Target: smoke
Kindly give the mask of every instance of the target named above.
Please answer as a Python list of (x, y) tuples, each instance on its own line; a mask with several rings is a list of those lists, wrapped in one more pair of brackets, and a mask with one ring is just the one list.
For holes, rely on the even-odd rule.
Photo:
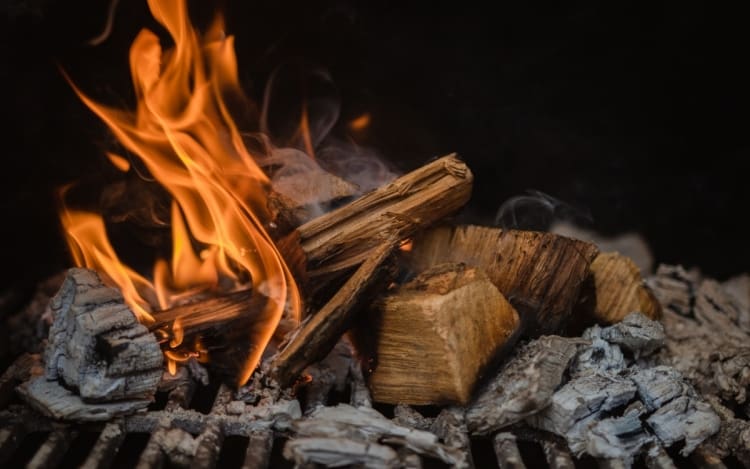
[[(341, 96), (330, 74), (322, 69), (298, 63), (288, 63), (280, 66), (271, 74), (263, 95), (260, 120), (260, 133), (269, 140), (271, 148), (260, 163), (268, 172), (275, 185), (303, 173), (308, 175), (312, 185), (320, 172), (327, 171), (354, 185), (352, 195), (359, 195), (374, 189), (396, 178), (398, 174), (374, 149), (361, 146), (345, 133), (345, 127), (341, 121)], [(317, 187), (318, 191), (327, 191), (328, 187)], [(327, 194), (320, 194), (324, 200)]]
[(503, 203), (498, 210), (494, 220), (494, 224), (503, 228), (543, 231), (548, 231), (553, 223), (563, 221), (579, 224), (589, 225), (593, 223), (593, 219), (588, 210), (577, 208), (552, 196), (538, 190), (528, 190), (526, 194), (512, 197)]

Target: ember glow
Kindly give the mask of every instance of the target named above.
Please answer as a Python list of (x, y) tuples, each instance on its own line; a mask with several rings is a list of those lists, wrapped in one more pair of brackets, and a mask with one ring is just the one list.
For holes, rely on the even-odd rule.
[[(239, 84), (233, 38), (224, 34), (222, 18), (218, 18), (205, 33), (199, 33), (191, 25), (185, 0), (149, 0), (148, 4), (155, 19), (164, 26), (174, 41), (174, 47), (163, 51), (156, 33), (145, 29), (138, 34), (130, 49), (130, 67), (137, 100), (136, 110), (117, 109), (99, 104), (72, 85), (84, 103), (104, 121), (125, 148), (140, 159), (150, 173), (171, 195), (172, 256), (155, 262), (152, 281), (122, 263), (109, 240), (101, 215), (64, 208), (60, 216), (75, 263), (98, 271), (118, 286), (142, 323), (153, 322), (153, 311), (168, 308), (183, 298), (200, 292), (217, 291), (228, 282), (236, 289), (252, 286), (270, 297), (266, 309), (258, 317), (272, 318), (247, 340), (254, 344), (237, 381), (242, 384), (248, 381), (285, 310), (298, 321), (301, 307), (299, 293), (289, 270), (264, 227), (273, 220), (266, 203), (271, 182), (256, 163), (263, 155), (251, 154), (228, 110), (229, 99), (234, 104), (244, 96)], [(187, 352), (166, 351), (170, 371), (175, 371), (175, 361), (205, 353), (198, 347)], [(170, 346), (179, 347), (182, 341), (182, 324), (177, 321), (172, 327)], [(128, 171), (128, 159), (110, 153), (109, 159), (119, 170)]]

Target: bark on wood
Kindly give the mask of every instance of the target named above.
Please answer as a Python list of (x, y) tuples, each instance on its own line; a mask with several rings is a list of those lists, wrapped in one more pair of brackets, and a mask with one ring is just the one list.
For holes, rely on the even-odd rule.
[(363, 408), (357, 409), (346, 404), (340, 404), (334, 407), (321, 407), (306, 418), (297, 420), (292, 423), (291, 428), (295, 436), (291, 441), (295, 441), (299, 438), (330, 438), (355, 441), (365, 443), (380, 443), (404, 447), (416, 453), (436, 458), (450, 465), (454, 466), (461, 463), (463, 456), (460, 451), (440, 443), (436, 435), (429, 432), (408, 428), (397, 424), (387, 419), (381, 414), (373, 409)]
[(436, 160), (403, 176), (384, 186), (371, 192), (344, 206), (319, 217), (299, 227), (294, 235), (306, 257), (308, 276), (316, 281), (315, 289), (327, 279), (342, 273), (364, 261), (385, 241), (406, 239), (421, 228), (432, 224), (454, 213), (468, 201), (472, 186), (473, 176), (468, 167), (453, 154)]
[(45, 377), (49, 380), (60, 380), (68, 386), (76, 389), (85, 401), (92, 402), (125, 399), (151, 399), (161, 378), (163, 357), (157, 341), (137, 319), (127, 306), (119, 292), (104, 285), (94, 271), (76, 268), (70, 270), (59, 292), (51, 301), (50, 306), (54, 317), (45, 354)]
[(598, 252), (593, 244), (548, 233), (499, 229), (475, 226), (441, 227), (425, 231), (414, 239), (414, 249), (409, 257), (415, 270), (419, 272), (432, 265), (443, 262), (461, 262), (478, 267), (485, 271), (492, 282), (510, 301), (528, 324), (528, 332), (533, 336), (558, 332), (570, 317), (573, 306), (578, 302), (582, 284), (589, 274), (589, 265)]
[(386, 267), (395, 243), (391, 240), (379, 245), (346, 282), (321, 310), (305, 319), (298, 329), (291, 332), (288, 342), (270, 363), (271, 376), (283, 386), (289, 386), (308, 365), (325, 357), (333, 348), (339, 339), (351, 324), (352, 316), (364, 303), (376, 287), (380, 287), (384, 277), (390, 272)]
[(498, 355), (502, 348), (519, 326), (519, 317), (515, 310), (479, 268), (468, 268), (461, 264), (443, 264), (428, 270), (384, 299), (376, 306), (370, 326), (361, 333), (377, 334), (376, 350), (377, 364), (368, 381), (374, 401), (390, 403), (424, 404), (468, 403), (477, 380)]
[(631, 259), (614, 252), (598, 254), (591, 264), (592, 290), (583, 294), (589, 293), (592, 297), (588, 301), (590, 308), (589, 313), (597, 323), (611, 324), (616, 323), (632, 312), (639, 312), (651, 319), (657, 319), (661, 313), (661, 305), (642, 279), (638, 268)]
[(545, 336), (522, 347), (509, 360), (495, 378), (481, 389), (477, 397), (467, 409), (467, 422), (469, 430), (474, 434), (482, 435), (491, 433), (515, 423), (541, 410), (550, 404), (553, 393), (562, 382), (564, 373), (576, 352), (578, 345), (586, 342), (579, 339), (572, 339), (555, 336)]

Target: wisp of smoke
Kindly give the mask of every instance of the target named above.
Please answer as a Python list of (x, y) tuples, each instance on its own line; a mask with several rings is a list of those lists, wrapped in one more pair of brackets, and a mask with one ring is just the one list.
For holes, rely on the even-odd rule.
[(561, 220), (583, 222), (587, 224), (594, 223), (591, 214), (586, 210), (577, 208), (541, 191), (533, 190), (528, 190), (526, 194), (512, 197), (504, 202), (497, 211), (494, 221), (495, 225), (503, 228), (548, 231), (553, 222)]

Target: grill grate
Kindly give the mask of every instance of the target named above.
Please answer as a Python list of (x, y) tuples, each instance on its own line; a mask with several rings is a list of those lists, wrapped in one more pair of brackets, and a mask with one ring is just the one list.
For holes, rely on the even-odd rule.
[[(216, 467), (220, 462), (221, 467), (260, 468), (271, 467), (293, 467), (292, 463), (283, 459), (281, 449), (289, 436), (285, 431), (296, 410), (300, 412), (300, 401), (289, 399), (262, 399), (256, 404), (235, 400), (235, 393), (226, 386), (204, 387), (199, 394), (196, 382), (186, 376), (160, 395), (158, 401), (146, 412), (120, 418), (105, 424), (69, 424), (51, 421), (14, 398), (12, 389), (28, 375), (36, 362), (32, 356), (23, 355), (7, 369), (0, 380), (0, 463), (20, 463), (32, 468), (71, 467), (67, 462), (78, 461), (75, 465), (88, 469), (131, 466), (140, 468), (179, 467)], [(611, 469), (629, 467), (624, 461), (575, 459), (558, 439), (523, 427), (496, 434), (490, 442), (471, 441), (475, 466), (509, 468), (538, 467), (540, 462), (553, 469), (596, 467)], [(303, 392), (304, 416), (323, 405), (330, 405), (336, 390), (337, 375), (324, 363), (315, 371), (316, 378)], [(361, 375), (353, 365), (346, 376), (347, 398), (352, 405), (370, 407), (371, 401)], [(687, 461), (675, 457), (659, 447), (637, 464), (653, 469), (663, 469), (686, 466)], [(447, 467), (435, 459), (420, 456), (402, 448), (401, 467)], [(691, 457), (690, 467), (717, 468), (727, 467), (719, 460), (697, 450)], [(479, 446), (489, 444), (492, 450), (476, 450)], [(198, 411), (209, 400), (207, 413)], [(232, 457), (225, 454), (228, 446), (232, 446)], [(128, 440), (139, 440), (141, 444), (130, 444)], [(403, 424), (404, 420), (396, 416), (395, 421)], [(419, 413), (411, 408), (412, 418)]]

